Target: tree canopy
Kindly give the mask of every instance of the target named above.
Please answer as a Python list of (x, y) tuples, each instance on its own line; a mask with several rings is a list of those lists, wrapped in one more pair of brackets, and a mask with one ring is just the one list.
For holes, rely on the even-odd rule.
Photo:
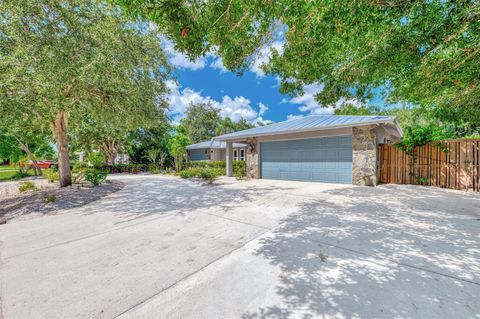
[(165, 82), (170, 73), (166, 57), (162, 50), (156, 28), (138, 20), (133, 22), (125, 17), (118, 8), (97, 0), (67, 0), (59, 2), (55, 0), (21, 1), (6, 0), (0, 2), (0, 113), (6, 112), (14, 106), (26, 116), (36, 117), (41, 123), (54, 131), (57, 146), (61, 186), (71, 184), (68, 150), (68, 127), (74, 130), (85, 114), (92, 114), (107, 121), (113, 118), (121, 119), (124, 126), (144, 125), (166, 107), (161, 97), (167, 91)]
[(181, 125), (185, 128), (186, 133), (192, 143), (197, 143), (208, 140), (217, 135), (227, 134), (233, 132), (243, 130), (254, 127), (255, 126), (248, 122), (243, 118), (236, 122), (233, 121), (228, 117), (221, 118), (220, 113), (220, 109), (214, 107), (208, 103), (198, 103), (196, 104), (191, 104), (187, 110), (185, 116), (181, 121)]
[(211, 139), (215, 134), (216, 129), (220, 120), (219, 109), (215, 108), (209, 103), (199, 103), (193, 104), (187, 109), (185, 116), (181, 121), (182, 125), (185, 127), (187, 134), (189, 138), (192, 143), (196, 143)]
[(305, 84), (322, 83), (325, 87), (317, 96), (317, 100), (324, 105), (332, 105), (343, 97), (352, 97), (362, 100), (368, 99), (375, 92), (381, 92), (391, 102), (404, 102), (450, 109), (468, 109), (474, 112), (480, 112), (480, 22), (480, 3), (476, 1), (439, 1), (329, 0), (325, 1), (289, 0), (272, 1), (258, 0), (184, 1), (160, 0), (112, 0), (133, 15), (144, 17), (157, 23), (161, 29), (175, 44), (177, 49), (195, 58), (213, 51), (222, 57), (224, 65), (229, 69), (240, 73), (274, 41), (284, 42), (282, 50), (272, 49), (272, 58), (264, 68), (268, 73), (280, 75), (281, 81), (280, 91), (293, 94), (301, 93)]

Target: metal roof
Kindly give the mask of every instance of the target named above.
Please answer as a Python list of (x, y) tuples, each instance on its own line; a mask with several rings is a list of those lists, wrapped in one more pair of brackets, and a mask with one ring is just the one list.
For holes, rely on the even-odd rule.
[[(210, 140), (190, 145), (185, 148), (188, 149), (204, 149), (208, 148), (215, 149), (225, 149), (226, 147), (226, 142)], [(236, 148), (242, 147), (246, 147), (246, 144), (237, 143), (233, 143), (233, 147)]]
[(393, 116), (364, 116), (342, 115), (312, 115), (304, 117), (253, 128), (215, 137), (214, 140), (221, 141), (235, 140), (242, 138), (258, 136), (292, 133), (321, 130), (372, 124), (391, 124), (397, 131), (400, 137), (404, 134)]

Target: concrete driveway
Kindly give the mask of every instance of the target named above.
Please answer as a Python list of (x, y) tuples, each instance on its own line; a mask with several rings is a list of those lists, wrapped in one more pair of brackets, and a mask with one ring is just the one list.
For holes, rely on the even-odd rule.
[(430, 188), (388, 185), (375, 188), (309, 183), (260, 180), (238, 181), (225, 178), (215, 186), (203, 186), (195, 182), (160, 176), (118, 176), (127, 184), (123, 190), (83, 207), (61, 212), (57, 215), (16, 222), (0, 226), (1, 254), (1, 305), (4, 318), (362, 318), (480, 318), (480, 195)]

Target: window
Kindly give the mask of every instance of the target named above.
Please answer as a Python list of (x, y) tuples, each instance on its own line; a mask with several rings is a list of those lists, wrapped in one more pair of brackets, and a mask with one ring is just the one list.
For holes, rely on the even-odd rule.
[(238, 160), (238, 157), (237, 150), (234, 150), (233, 153), (233, 158), (234, 160)]
[(245, 159), (245, 151), (246, 150), (242, 149), (240, 151), (240, 160), (244, 161)]

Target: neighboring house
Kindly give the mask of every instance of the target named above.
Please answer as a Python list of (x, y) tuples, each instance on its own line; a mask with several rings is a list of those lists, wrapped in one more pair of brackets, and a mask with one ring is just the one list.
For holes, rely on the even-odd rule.
[[(114, 161), (114, 165), (121, 164), (129, 164), (129, 158), (128, 154), (121, 153), (117, 153)], [(81, 151), (79, 152), (75, 152), (79, 159), (79, 161), (83, 161), (86, 160), (85, 157), (86, 153)]]
[(252, 178), (328, 182), (361, 185), (377, 185), (377, 144), (399, 141), (404, 133), (394, 118), (390, 116), (350, 116), (328, 115), (314, 115), (245, 130), (215, 137), (215, 141), (227, 143), (226, 148), (227, 176), (233, 176), (233, 143), (247, 143), (246, 155), (247, 177)]
[[(209, 140), (211, 141), (207, 141), (190, 145), (186, 147), (188, 155), (188, 160), (191, 161), (212, 160), (213, 161), (226, 160), (226, 142), (224, 142)], [(233, 143), (232, 148), (232, 160), (245, 160), (246, 154), (246, 145), (238, 143)]]

